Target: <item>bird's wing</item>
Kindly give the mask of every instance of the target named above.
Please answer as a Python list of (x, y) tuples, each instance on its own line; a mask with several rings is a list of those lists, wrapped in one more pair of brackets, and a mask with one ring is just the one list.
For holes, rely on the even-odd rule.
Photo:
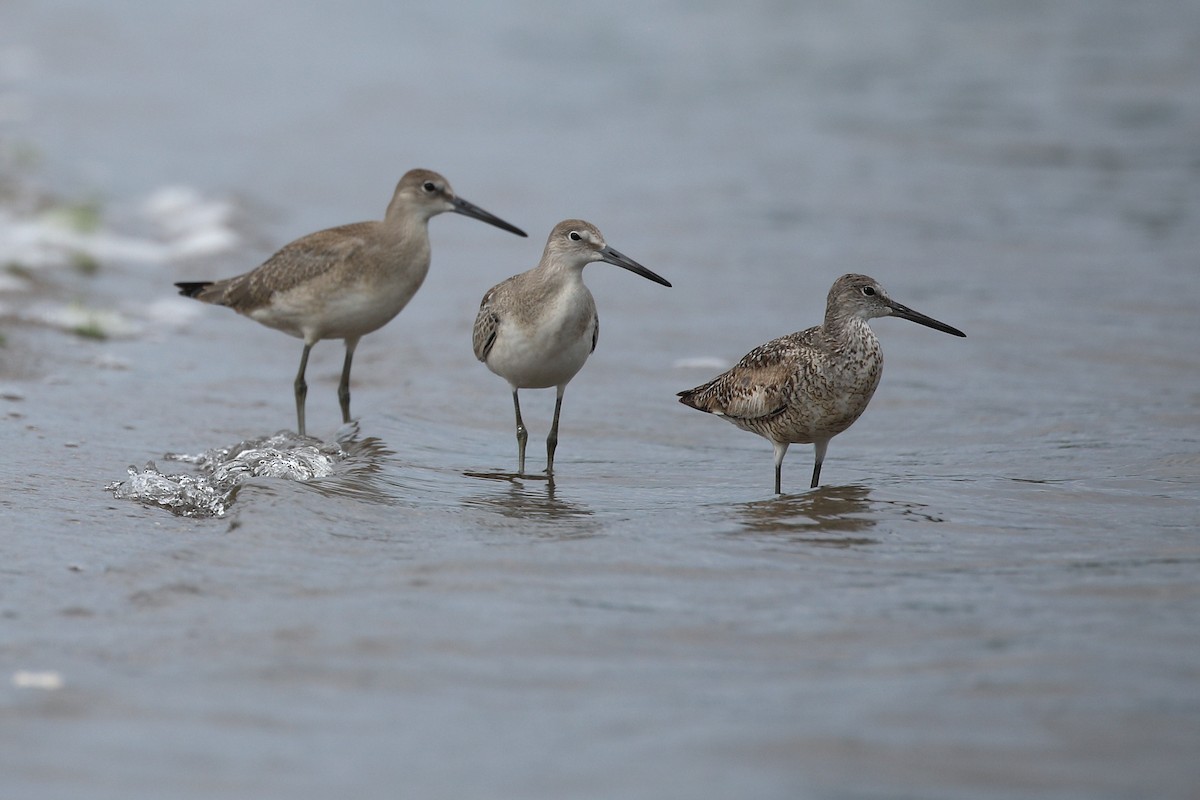
[(473, 328), (473, 349), (476, 357), (480, 362), (485, 362), (495, 341), (499, 327), (500, 317), (494, 306), (493, 301), (498, 293), (504, 292), (516, 275), (493, 287), (484, 295)]
[(785, 408), (794, 383), (798, 378), (795, 334), (768, 342), (750, 351), (731, 369), (704, 385), (680, 394), (681, 402), (701, 410), (735, 419), (748, 420), (765, 419), (778, 414)]
[(473, 348), (476, 358), (482, 362), (486, 362), (487, 357), (494, 343), (499, 325), (499, 316), (487, 308), (482, 308), (476, 318), (473, 329)]
[(221, 303), (244, 313), (267, 304), (274, 293), (287, 291), (314, 280), (345, 263), (352, 262), (367, 243), (366, 233), (369, 226), (376, 223), (356, 223), (311, 233), (284, 246), (260, 266), (246, 274), (214, 284), (214, 288), (222, 284), (223, 294)]

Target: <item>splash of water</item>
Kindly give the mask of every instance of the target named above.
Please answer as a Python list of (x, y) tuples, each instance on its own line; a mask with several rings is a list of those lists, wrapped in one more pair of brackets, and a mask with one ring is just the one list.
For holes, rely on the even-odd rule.
[(332, 475), (337, 464), (349, 455), (343, 445), (352, 438), (354, 431), (339, 431), (338, 441), (328, 443), (284, 431), (267, 437), (243, 441), (228, 447), (212, 449), (198, 455), (166, 454), (165, 459), (198, 466), (200, 473), (195, 475), (163, 473), (152, 460), (142, 470), (130, 465), (127, 480), (110, 483), (105, 487), (116, 498), (164, 508), (179, 516), (200, 517), (221, 517), (227, 512), (241, 484), (253, 477), (269, 477), (300, 481), (307, 481)]

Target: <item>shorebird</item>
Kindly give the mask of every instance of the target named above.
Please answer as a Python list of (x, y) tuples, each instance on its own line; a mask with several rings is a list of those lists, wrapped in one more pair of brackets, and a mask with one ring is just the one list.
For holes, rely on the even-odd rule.
[(582, 281), (582, 270), (587, 264), (601, 261), (618, 266), (669, 288), (670, 282), (607, 245), (598, 228), (586, 221), (571, 219), (558, 223), (550, 234), (539, 265), (532, 269), (509, 278), (489, 290), (483, 297), (473, 329), (473, 347), (476, 357), (493, 372), (507, 380), (512, 390), (518, 446), (518, 474), (524, 474), (527, 433), (521, 414), (518, 395), (519, 389), (556, 387), (557, 395), (551, 428), (547, 440), (547, 475), (552, 476), (562, 399), (567, 384), (577, 374), (595, 348), (600, 327), (593, 296)]
[(828, 295), (824, 322), (820, 325), (772, 340), (750, 351), (731, 369), (703, 385), (679, 393), (680, 403), (723, 417), (736, 426), (766, 438), (774, 447), (775, 493), (781, 493), (781, 464), (790, 443), (814, 443), (815, 461), (810, 488), (817, 487), (829, 440), (852, 425), (866, 408), (881, 378), (883, 359), (880, 343), (868, 324), (870, 319), (894, 315), (961, 338), (965, 333), (893, 301), (876, 280), (861, 274), (846, 274), (836, 280)]
[(353, 353), (361, 337), (382, 327), (403, 309), (423, 283), (430, 264), (430, 245), (427, 224), (431, 217), (449, 211), (474, 218), (523, 237), (528, 234), (456, 195), (444, 177), (430, 170), (413, 169), (400, 178), (382, 221), (359, 222), (311, 233), (284, 246), (259, 267), (241, 275), (217, 281), (175, 283), (182, 295), (226, 307), (265, 325), (302, 339), (304, 344), (294, 388), (299, 435), (305, 435), (306, 366), (312, 345), (323, 339), (344, 339), (345, 355), (338, 393), (344, 423), (351, 421), (349, 380)]

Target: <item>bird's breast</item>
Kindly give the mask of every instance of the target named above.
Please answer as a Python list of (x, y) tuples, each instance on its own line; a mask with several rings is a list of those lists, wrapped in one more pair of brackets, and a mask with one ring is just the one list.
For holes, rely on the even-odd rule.
[(486, 362), (489, 368), (518, 388), (545, 388), (565, 384), (581, 369), (590, 354), (597, 321), (594, 305), (589, 295), (583, 298), (560, 292), (534, 308), (523, 309), (523, 313), (505, 313), (501, 309), (496, 338)]

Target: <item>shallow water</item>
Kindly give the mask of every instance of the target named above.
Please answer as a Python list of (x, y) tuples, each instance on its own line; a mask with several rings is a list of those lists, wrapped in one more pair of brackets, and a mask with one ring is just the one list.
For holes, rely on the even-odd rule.
[[(62, 197), (100, 197), (102, 230), (33, 247), (23, 238), (45, 221), (25, 194), (4, 193), (0, 259), (26, 265), (0, 292), (3, 540), (0, 788), (10, 797), (258, 796), (635, 797), (1191, 797), (1200, 783), (1200, 539), (1200, 323), (1196, 257), (1200, 243), (1200, 8), (1176, 2), (771, 5), (475, 5), (471, 12), (362, 3), (349, 14), (220, 1), (188, 10), (130, 0), (97, 7), (70, 2), (6, 3), (0, 28), (0, 140), (17, 184)], [(434, 269), (410, 308), (358, 348), (352, 392), (357, 429), (341, 429), (336, 394), (340, 345), (319, 344), (309, 365), (308, 425), (340, 454), (323, 478), (240, 477), (221, 517), (189, 518), (106, 491), (152, 462), (162, 474), (205, 476), (205, 466), (166, 458), (264, 440), (294, 423), (291, 388), (300, 344), (225, 311), (173, 297), (171, 282), (238, 273), (304, 231), (380, 215), (398, 175), (418, 164), (443, 171), (463, 196), (531, 232), (524, 241), (458, 216), (433, 219)], [(673, 400), (756, 344), (818, 322), (831, 281), (847, 270), (875, 275), (899, 301), (967, 331), (963, 341), (895, 319), (876, 321), (888, 367), (867, 414), (831, 444), (819, 490), (807, 491), (812, 448), (794, 445), (784, 465), (785, 496), (773, 497), (770, 445)], [(604, 322), (599, 348), (566, 393), (554, 481), (512, 477), (516, 456), (508, 388), (471, 357), (470, 326), (484, 289), (536, 261), (550, 226), (569, 215), (593, 220), (613, 245), (675, 283), (669, 291), (599, 263), (586, 271)], [(553, 393), (524, 393), (531, 470), (540, 468)], [(37, 172), (11, 167), (20, 142), (43, 153)], [(99, 255), (93, 272), (64, 255), (79, 248)]]

